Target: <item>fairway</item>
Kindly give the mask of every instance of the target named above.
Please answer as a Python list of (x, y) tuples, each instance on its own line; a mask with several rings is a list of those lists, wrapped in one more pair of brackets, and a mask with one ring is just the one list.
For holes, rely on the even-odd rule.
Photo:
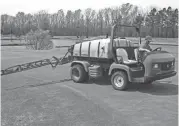
[[(78, 40), (79, 40), (81, 39), (77, 39), (76, 36), (55, 36), (52, 38), (55, 43), (57, 42), (58, 43), (64, 44), (66, 45), (70, 43), (72, 43)], [(165, 43), (178, 44), (178, 38), (153, 38), (154, 43), (162, 43), (160, 42)], [(24, 41), (26, 40), (21, 40), (21, 41), (17, 39), (17, 38), (11, 41), (10, 38), (10, 37), (6, 38), (2, 38), (1, 43), (1, 45), (16, 44), (20, 44), (18, 45), (23, 44), (27, 43)], [(132, 41), (133, 42), (138, 42), (139, 38), (131, 37), (125, 37), (128, 39)], [(89, 37), (89, 39), (92, 38), (97, 38), (95, 37)], [(106, 37), (104, 36), (100, 36), (104, 38)], [(144, 41), (144, 38), (142, 38), (142, 41)], [(83, 37), (83, 39), (87, 39), (85, 38)], [(62, 41), (64, 42), (61, 42)]]
[[(96, 125), (105, 126), (126, 126), (154, 126), (152, 125), (160, 126), (177, 126), (178, 116), (177, 112), (178, 108), (177, 96), (178, 94), (178, 74), (174, 77), (154, 82), (152, 85), (131, 84), (128, 91), (117, 91), (112, 88), (109, 79), (97, 80), (91, 80), (90, 82), (82, 84), (74, 83), (70, 78), (70, 64), (65, 65), (59, 66), (54, 70), (49, 66), (42, 67), (40, 68), (13, 74), (1, 77), (2, 97), (2, 107), (1, 111), (2, 115), (1, 124), (3, 126), (12, 126), (14, 125), (23, 126), (27, 125), (32, 126), (55, 126), (59, 125), (66, 126), (81, 126), (79, 125), (88, 126), (98, 126)], [(61, 57), (65, 54), (67, 50), (66, 48), (36, 51), (32, 50), (27, 50), (23, 46), (19, 47), (1, 47), (2, 58), (1, 56), (2, 70), (10, 66), (47, 58), (51, 58), (52, 56)], [(173, 54), (176, 58), (176, 64), (175, 62), (177, 73), (178, 71), (178, 46), (152, 45), (151, 47), (154, 49), (161, 46), (163, 51), (165, 50)], [(76, 41), (67, 39), (63, 40), (54, 39), (54, 46), (72, 45)]]

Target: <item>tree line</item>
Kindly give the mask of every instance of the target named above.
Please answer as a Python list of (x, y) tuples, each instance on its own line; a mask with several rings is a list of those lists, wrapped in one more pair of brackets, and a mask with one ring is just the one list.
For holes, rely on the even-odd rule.
[[(112, 8), (105, 8), (98, 11), (88, 8), (84, 10), (79, 9), (74, 11), (69, 10), (65, 13), (63, 9), (58, 10), (58, 12), (51, 14), (43, 10), (38, 12), (34, 14), (26, 14), (23, 12), (19, 12), (14, 16), (9, 15), (5, 14), (1, 15), (1, 34), (5, 35), (12, 34), (19, 37), (26, 34), (31, 31), (34, 31), (38, 29), (49, 30), (52, 36), (93, 36), (106, 35), (106, 34), (110, 35), (111, 26), (116, 20), (123, 24), (128, 25), (132, 25), (137, 22), (141, 22), (141, 36), (143, 37), (147, 35), (150, 35), (154, 37), (161, 37), (166, 38), (173, 37), (178, 37), (178, 9), (173, 8), (169, 7), (160, 9), (154, 8), (148, 11), (144, 11), (137, 6), (133, 5), (129, 3), (128, 3)], [(128, 37), (132, 37), (136, 36), (135, 29), (125, 27), (120, 29), (120, 35)], [(136, 18), (139, 17), (141, 18)]]

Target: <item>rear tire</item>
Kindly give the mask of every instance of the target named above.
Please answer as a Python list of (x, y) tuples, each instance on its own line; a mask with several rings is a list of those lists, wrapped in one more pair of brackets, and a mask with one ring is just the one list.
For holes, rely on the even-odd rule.
[(71, 72), (71, 78), (73, 81), (77, 83), (81, 83), (87, 80), (88, 79), (88, 75), (83, 66), (78, 64), (73, 66), (72, 65)]
[(126, 90), (128, 86), (128, 79), (126, 73), (122, 71), (118, 71), (114, 73), (113, 73), (111, 77), (111, 81), (112, 85), (115, 90)]

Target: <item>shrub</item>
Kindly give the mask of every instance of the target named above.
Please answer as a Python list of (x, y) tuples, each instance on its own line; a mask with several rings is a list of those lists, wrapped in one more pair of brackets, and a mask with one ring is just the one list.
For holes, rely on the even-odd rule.
[(25, 39), (27, 43), (26, 47), (27, 49), (40, 50), (45, 50), (52, 49), (53, 47), (53, 42), (51, 40), (51, 35), (50, 37), (49, 32), (48, 30), (44, 31), (40, 29), (39, 29), (35, 31), (33, 31), (31, 30), (28, 34), (27, 32)]

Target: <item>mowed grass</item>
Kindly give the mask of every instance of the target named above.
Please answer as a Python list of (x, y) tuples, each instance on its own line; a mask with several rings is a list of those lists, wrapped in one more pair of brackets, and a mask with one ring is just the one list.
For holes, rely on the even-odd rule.
[[(158, 43), (167, 43), (178, 44), (178, 38), (153, 38), (154, 44), (155, 42)], [(70, 42), (76, 43), (74, 42), (81, 40), (76, 38), (78, 37), (74, 36), (54, 36), (52, 40), (56, 42), (56, 41), (61, 40), (65, 41), (70, 40), (72, 41)], [(15, 40), (11, 40), (13, 41), (5, 39), (1, 39), (1, 45), (6, 45), (17, 44), (19, 45), (26, 44), (26, 41), (25, 40), (21, 40), (21, 41), (17, 39)], [(131, 40), (132, 42), (136, 42), (135, 43), (139, 41), (139, 38), (131, 37), (127, 37), (127, 39)], [(89, 37), (88, 39), (98, 38), (103, 37), (101, 36), (99, 37)], [(142, 41), (145, 41), (145, 38), (142, 38)], [(85, 39), (87, 38), (83, 38), (81, 39)], [(67, 43), (67, 45), (69, 44), (71, 43)]]
[(13, 41), (9, 40), (1, 40), (1, 46), (8, 45), (21, 45), (26, 44), (25, 40), (20, 40), (22, 41), (18, 40), (11, 40)]
[[(116, 117), (122, 123), (123, 117), (121, 115), (127, 115), (126, 122), (130, 123), (134, 120), (142, 125), (142, 124), (151, 123), (150, 125), (169, 125), (174, 126), (177, 122), (177, 92), (177, 77), (174, 77), (166, 81), (154, 83), (152, 87), (144, 85), (145, 86), (139, 86), (135, 85), (130, 90), (125, 92), (115, 91), (112, 89), (111, 85), (107, 84), (102, 85), (98, 84), (78, 84), (71, 81), (67, 81), (70, 77), (69, 71), (70, 67), (70, 63), (62, 66), (58, 66), (56, 69), (52, 70), (50, 66), (47, 66), (31, 70), (5, 76), (2, 77), (2, 126), (20, 125), (22, 126), (29, 125), (47, 126), (60, 125), (64, 126), (75, 125), (98, 125), (93, 122), (99, 122), (99, 125), (113, 125), (109, 122), (115, 122)], [(23, 46), (2, 46), (2, 69), (15, 65), (47, 58), (51, 58), (52, 56), (61, 57), (66, 53), (67, 49), (65, 48), (46, 50), (28, 50)], [(54, 39), (54, 44), (58, 46), (69, 45), (74, 44), (76, 41), (69, 39)], [(162, 46), (163, 49), (173, 54), (177, 57), (178, 46)], [(93, 100), (89, 100), (79, 94), (74, 92), (71, 88), (81, 92)], [(120, 116), (115, 116), (108, 107), (108, 106), (117, 112)], [(157, 45), (152, 45), (153, 49), (159, 46)], [(104, 106), (105, 111), (101, 110)], [(65, 86), (72, 87), (69, 89)], [(143, 118), (144, 114), (146, 118)]]

